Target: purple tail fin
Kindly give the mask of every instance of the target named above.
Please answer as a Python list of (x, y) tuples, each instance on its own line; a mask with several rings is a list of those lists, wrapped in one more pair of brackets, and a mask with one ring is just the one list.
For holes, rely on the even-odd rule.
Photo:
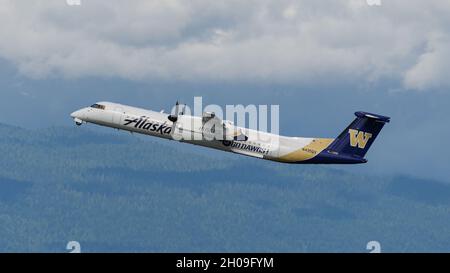
[(347, 156), (363, 158), (371, 146), (381, 130), (383, 128), (384, 124), (390, 121), (389, 117), (363, 112), (355, 112), (356, 119), (334, 140), (327, 149), (328, 152), (338, 155), (343, 155)]

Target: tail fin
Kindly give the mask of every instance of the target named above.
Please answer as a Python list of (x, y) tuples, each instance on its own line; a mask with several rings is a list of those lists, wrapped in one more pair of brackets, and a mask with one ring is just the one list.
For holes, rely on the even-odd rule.
[(383, 116), (364, 112), (355, 112), (356, 118), (333, 142), (332, 142), (327, 149), (329, 153), (341, 156), (348, 156), (363, 159), (365, 155), (371, 146), (381, 130), (383, 128), (384, 124), (390, 122), (390, 117)]

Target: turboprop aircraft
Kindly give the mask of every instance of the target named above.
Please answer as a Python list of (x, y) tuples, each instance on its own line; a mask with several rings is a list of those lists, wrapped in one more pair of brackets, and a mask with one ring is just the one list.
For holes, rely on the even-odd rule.
[(351, 164), (366, 163), (365, 155), (384, 125), (390, 121), (390, 117), (359, 111), (355, 113), (356, 117), (344, 131), (335, 138), (319, 138), (289, 137), (235, 126), (232, 122), (219, 119), (213, 112), (204, 112), (201, 117), (186, 115), (179, 108), (180, 106), (177, 101), (174, 114), (152, 111), (125, 105), (109, 102), (99, 102), (88, 107), (75, 111), (71, 115), (77, 125), (85, 123), (90, 123), (167, 139), (179, 141), (263, 159), (286, 163), (309, 164)]

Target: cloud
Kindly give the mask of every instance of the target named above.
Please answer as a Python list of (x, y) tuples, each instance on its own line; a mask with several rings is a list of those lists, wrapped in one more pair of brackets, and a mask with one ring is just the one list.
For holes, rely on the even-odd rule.
[(21, 73), (31, 78), (64, 77), (75, 78), (95, 76), (120, 78), (136, 80), (266, 82), (273, 83), (313, 84), (317, 83), (358, 85), (375, 83), (387, 79), (397, 81), (404, 89), (423, 90), (444, 89), (450, 87), (450, 82), (444, 71), (449, 69), (450, 2), (446, 0), (400, 0), (382, 1), (382, 7), (368, 6), (365, 0), (351, 0), (295, 1), (281, 0), (217, 1), (195, 0), (190, 1), (174, 0), (161, 1), (143, 0), (124, 1), (116, 0), (84, 0), (81, 6), (68, 6), (64, 0), (1, 0), (0, 17), (0, 57), (14, 63)]
[(450, 69), (450, 38), (440, 33), (431, 35), (431, 37), (428, 41), (427, 49), (419, 58), (417, 64), (408, 70), (406, 72), (404, 79), (404, 84), (407, 88), (420, 90), (421, 91), (433, 89), (440, 90), (444, 90), (450, 87), (450, 79), (448, 76), (448, 72)]

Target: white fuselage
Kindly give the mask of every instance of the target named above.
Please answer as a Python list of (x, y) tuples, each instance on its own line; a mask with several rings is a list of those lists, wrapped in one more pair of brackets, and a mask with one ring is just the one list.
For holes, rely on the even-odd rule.
[(78, 110), (71, 115), (79, 125), (84, 122), (91, 123), (114, 128), (172, 140), (176, 139), (180, 141), (244, 155), (265, 159), (290, 163), (295, 163), (313, 158), (325, 148), (333, 139), (306, 138), (286, 137), (259, 131), (244, 128), (228, 124), (236, 131), (240, 131), (248, 138), (244, 141), (228, 140), (209, 140), (205, 139), (202, 121), (202, 117), (183, 115), (178, 115), (178, 120), (174, 123), (168, 119), (169, 114), (165, 113), (152, 111), (110, 102), (98, 102), (95, 107), (89, 107)]

